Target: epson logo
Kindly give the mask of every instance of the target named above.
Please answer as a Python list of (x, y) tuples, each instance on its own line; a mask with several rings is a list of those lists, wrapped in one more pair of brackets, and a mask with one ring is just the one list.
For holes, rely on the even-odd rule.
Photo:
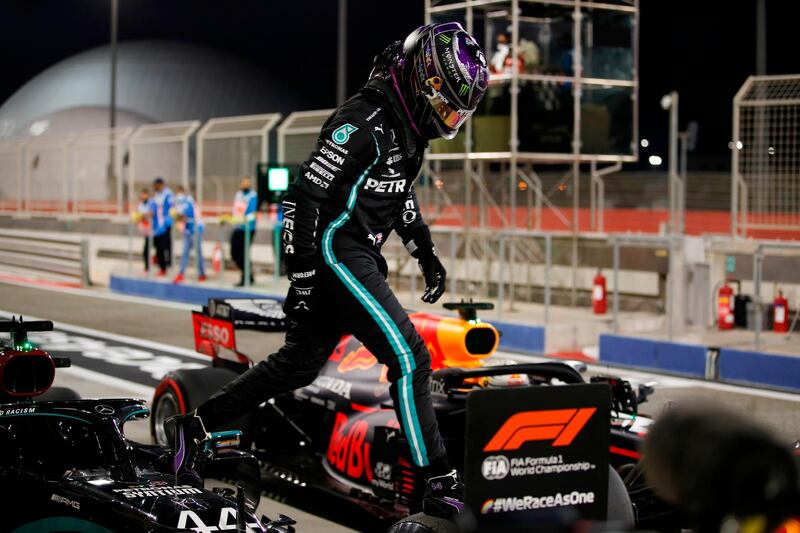
[(320, 148), (321, 153), (325, 155), (329, 159), (334, 162), (338, 164), (344, 164), (344, 157), (335, 153), (331, 150), (325, 147)]

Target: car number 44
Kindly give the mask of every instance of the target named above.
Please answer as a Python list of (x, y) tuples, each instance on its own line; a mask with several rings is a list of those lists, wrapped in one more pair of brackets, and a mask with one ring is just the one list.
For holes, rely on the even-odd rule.
[[(177, 525), (177, 529), (190, 530), (200, 533), (205, 533), (219, 531), (232, 530), (236, 530), (236, 508), (229, 507), (221, 510), (218, 525), (209, 525), (193, 511), (187, 510), (181, 511)], [(257, 523), (249, 523), (247, 529), (247, 533), (254, 533), (262, 530)]]

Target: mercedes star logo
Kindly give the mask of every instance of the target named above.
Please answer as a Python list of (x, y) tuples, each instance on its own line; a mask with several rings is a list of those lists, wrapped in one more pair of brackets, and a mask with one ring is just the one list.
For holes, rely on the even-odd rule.
[(114, 408), (108, 405), (99, 405), (95, 406), (95, 408), (96, 412), (102, 415), (110, 415), (114, 413), (115, 412)]

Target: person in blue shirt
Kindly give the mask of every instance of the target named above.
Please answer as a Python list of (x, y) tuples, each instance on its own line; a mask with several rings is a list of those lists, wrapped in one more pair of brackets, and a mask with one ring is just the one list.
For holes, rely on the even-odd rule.
[[(250, 243), (252, 244), (256, 229), (257, 193), (252, 190), (250, 178), (246, 177), (241, 180), (240, 189), (235, 195), (232, 212), (232, 221), (234, 228), (231, 237), (231, 255), (235, 263), (241, 272), (241, 278), (237, 286), (244, 286), (245, 282), (244, 270), (245, 258), (245, 229), (249, 230), (250, 236)], [(250, 272), (250, 283), (254, 282), (252, 266)]]
[(179, 185), (176, 189), (175, 204), (176, 217), (180, 225), (182, 225), (183, 249), (178, 273), (172, 282), (179, 283), (185, 280), (185, 273), (193, 247), (196, 251), (197, 259), (198, 281), (206, 281), (202, 249), (202, 239), (204, 228), (202, 221), (198, 217), (196, 204), (194, 198), (185, 191), (184, 187)]
[(167, 268), (171, 266), (172, 244), (171, 233), (173, 221), (171, 211), (174, 207), (174, 195), (170, 188), (166, 186), (163, 178), (159, 177), (154, 180), (153, 188), (155, 192), (152, 201), (152, 231), (154, 244), (159, 270), (158, 276), (165, 276), (167, 273)]

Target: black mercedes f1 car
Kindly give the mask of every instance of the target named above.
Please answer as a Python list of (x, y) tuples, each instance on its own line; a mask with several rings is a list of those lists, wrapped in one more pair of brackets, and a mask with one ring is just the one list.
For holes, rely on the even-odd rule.
[[(352, 501), (385, 520), (395, 520), (419, 509), (424, 485), (414, 472), (390, 398), (385, 368), (352, 336), (343, 337), (316, 380), (308, 387), (271, 399), (227, 427), (244, 430), (243, 440), (262, 463), (262, 477), (273, 482), (315, 487)], [(495, 356), (500, 334), (494, 326), (479, 319), (476, 312), (492, 304), (470, 303), (444, 305), (459, 312), (459, 317), (444, 317), (423, 312), (409, 315), (431, 352), (433, 370), (432, 389), (439, 426), (452, 463), (462, 469), (464, 460), (466, 398), (473, 390), (525, 386), (567, 386), (587, 382), (575, 364), (556, 362), (517, 364)], [(167, 374), (157, 387), (152, 404), (151, 430), (157, 443), (167, 444), (162, 424), (169, 416), (189, 411), (254, 363), (250, 357), (236, 349), (237, 330), (276, 331), (286, 328), (280, 302), (273, 300), (212, 299), (202, 312), (193, 312), (196, 350), (211, 357), (211, 368), (196, 370), (180, 370)], [(656, 498), (643, 481), (637, 466), (640, 442), (652, 420), (639, 414), (636, 407), (653, 391), (647, 384), (635, 388), (626, 380), (610, 377), (595, 377), (590, 380), (609, 383), (613, 392), (610, 462), (619, 474), (617, 488), (639, 527), (681, 522), (673, 507)]]
[(125, 436), (125, 425), (130, 421), (148, 417), (150, 412), (144, 401), (135, 399), (83, 400), (71, 389), (51, 388), (57, 368), (71, 365), (68, 359), (51, 355), (28, 342), (27, 331), (51, 331), (54, 325), (48, 321), (24, 321), (20, 319), (0, 322), (0, 332), (11, 332), (11, 340), (0, 342), (0, 503), (3, 531), (26, 532), (138, 532), (199, 531), (293, 532), (291, 520), (282, 516), (275, 521), (253, 515), (260, 492), (258, 465), (253, 456), (237, 449), (239, 432), (222, 432), (212, 436), (199, 460), (206, 476), (239, 479), (237, 490), (221, 488), (214, 490), (185, 485), (176, 485), (171, 470), (171, 454), (162, 447), (137, 443)]

